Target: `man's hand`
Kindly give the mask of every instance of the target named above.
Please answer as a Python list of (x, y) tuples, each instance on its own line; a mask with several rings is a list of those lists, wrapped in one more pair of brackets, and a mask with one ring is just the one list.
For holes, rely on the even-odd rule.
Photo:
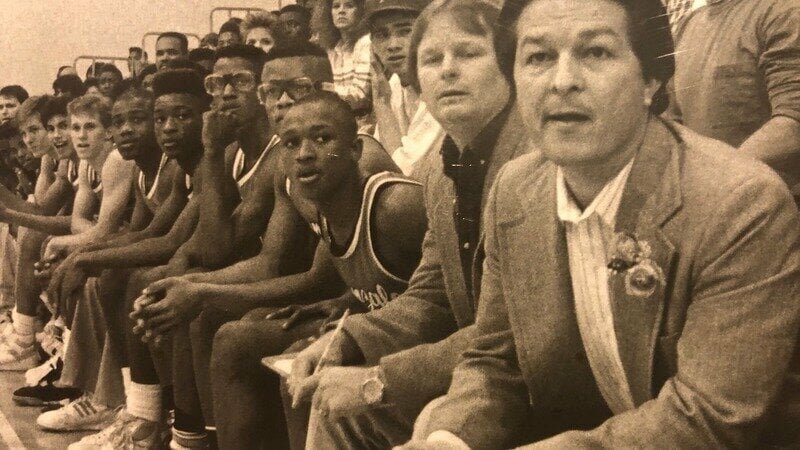
[[(297, 355), (293, 363), (292, 372), (287, 381), (288, 388), (293, 400), (292, 404), (295, 408), (302, 402), (309, 401), (313, 396), (321, 377), (320, 373), (314, 373), (317, 366), (333, 367), (356, 363), (359, 359), (358, 355), (360, 351), (354, 341), (345, 333), (338, 333), (333, 341), (334, 333), (330, 331)], [(330, 341), (330, 346), (324, 360), (320, 363), (324, 352)]]
[(379, 101), (388, 106), (390, 105), (391, 95), (391, 88), (389, 84), (385, 69), (380, 61), (375, 55), (373, 55), (370, 74), (371, 78), (372, 93), (373, 101), (378, 102)]
[(224, 151), (226, 147), (235, 141), (241, 124), (241, 119), (234, 113), (223, 110), (211, 110), (204, 113), (203, 118), (202, 142), (206, 151), (216, 153)]
[[(135, 308), (129, 316), (137, 321), (137, 327), (149, 332), (150, 337), (160, 336), (169, 332), (179, 325), (195, 318), (202, 310), (202, 301), (198, 294), (197, 285), (178, 277), (161, 280), (154, 283), (143, 290), (139, 309)], [(152, 301), (152, 300), (164, 296), (160, 300)]]
[(372, 407), (367, 403), (362, 393), (362, 385), (373, 376), (371, 368), (355, 367), (330, 367), (321, 370), (318, 385), (312, 401), (314, 409), (319, 410), (320, 414), (336, 418), (364, 413)]
[(68, 251), (68, 247), (62, 244), (58, 238), (52, 238), (47, 244), (44, 251), (44, 261), (54, 261), (66, 257)]
[(340, 297), (340, 298), (325, 300), (309, 305), (292, 305), (281, 309), (267, 315), (265, 319), (272, 320), (288, 319), (283, 323), (282, 328), (286, 330), (311, 318), (326, 317), (320, 329), (323, 330), (327, 327), (329, 323), (339, 319), (343, 314), (345, 310), (349, 308), (353, 309), (353, 303), (349, 297)]

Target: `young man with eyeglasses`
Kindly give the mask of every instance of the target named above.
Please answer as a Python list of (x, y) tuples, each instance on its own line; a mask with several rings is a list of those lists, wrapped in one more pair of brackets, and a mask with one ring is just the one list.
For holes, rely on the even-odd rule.
[[(274, 189), (275, 205), (260, 253), (254, 257), (220, 270), (165, 280), (148, 288), (149, 294), (164, 299), (142, 308), (140, 317), (152, 335), (163, 334), (192, 320), (192, 350), (204, 420), (207, 427), (213, 429), (210, 383), (208, 379), (211, 344), (215, 332), (224, 322), (237, 319), (259, 304), (246, 301), (234, 302), (226, 289), (235, 287), (229, 285), (267, 279), (308, 269), (316, 240), (307, 225), (281, 197), (285, 179), (281, 166), (277, 164), (271, 173)], [(271, 50), (262, 72), (262, 84), (258, 90), (271, 125), (278, 126), (290, 106), (305, 94), (325, 88), (333, 79), (326, 53), (316, 45), (306, 43), (299, 46)], [(341, 287), (331, 263), (317, 273), (308, 272), (285, 278), (282, 283), (274, 283), (272, 289), (277, 307), (302, 299), (319, 300), (341, 294)], [(373, 173), (388, 170), (398, 171), (386, 153), (373, 139), (366, 146), (359, 164)], [(312, 283), (315, 276), (322, 276), (322, 282)]]

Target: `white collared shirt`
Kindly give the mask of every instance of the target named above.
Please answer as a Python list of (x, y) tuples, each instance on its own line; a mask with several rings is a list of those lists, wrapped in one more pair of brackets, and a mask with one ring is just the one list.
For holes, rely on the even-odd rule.
[(619, 353), (616, 336), (608, 280), (609, 271), (607, 267), (613, 249), (616, 215), (632, 165), (631, 160), (614, 179), (607, 183), (587, 208), (582, 211), (569, 192), (562, 170), (558, 169), (556, 180), (557, 214), (565, 226), (570, 270), (577, 319), (582, 339), (592, 371), (600, 391), (612, 411), (616, 414), (635, 408)]

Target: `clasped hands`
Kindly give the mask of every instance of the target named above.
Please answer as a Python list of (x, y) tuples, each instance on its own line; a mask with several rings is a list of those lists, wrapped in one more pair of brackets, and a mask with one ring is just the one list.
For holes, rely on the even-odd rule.
[(202, 310), (203, 304), (199, 294), (198, 285), (182, 277), (170, 277), (150, 284), (134, 302), (130, 317), (136, 321), (133, 331), (140, 336), (143, 342), (152, 342), (157, 345), (162, 341), (164, 335), (168, 334), (181, 324), (193, 320)]

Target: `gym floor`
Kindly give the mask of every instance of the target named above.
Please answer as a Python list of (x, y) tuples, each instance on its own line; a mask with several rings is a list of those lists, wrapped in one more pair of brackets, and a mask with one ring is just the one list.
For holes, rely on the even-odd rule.
[(24, 384), (24, 372), (0, 372), (0, 449), (25, 449), (29, 450), (48, 449), (66, 449), (68, 445), (91, 433), (81, 433), (77, 432), (61, 433), (46, 432), (39, 429), (36, 424), (36, 419), (41, 411), (41, 407), (19, 407), (12, 401), (12, 393)]

